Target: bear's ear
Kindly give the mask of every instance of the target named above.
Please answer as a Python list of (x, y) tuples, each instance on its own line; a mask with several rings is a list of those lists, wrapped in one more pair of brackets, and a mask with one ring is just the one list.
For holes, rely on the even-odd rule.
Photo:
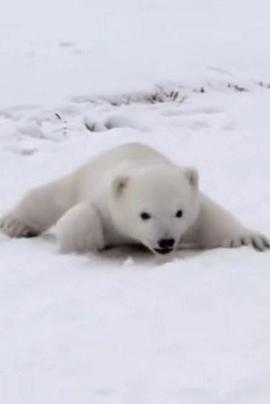
[(186, 169), (185, 167), (185, 174), (189, 181), (191, 185), (197, 188), (198, 186), (199, 181), (199, 177), (198, 173), (196, 169), (191, 167), (187, 167)]
[(112, 188), (113, 186), (113, 191), (114, 195), (118, 196), (122, 195), (123, 192), (126, 187), (129, 180), (130, 179), (126, 176), (117, 176), (113, 181)]

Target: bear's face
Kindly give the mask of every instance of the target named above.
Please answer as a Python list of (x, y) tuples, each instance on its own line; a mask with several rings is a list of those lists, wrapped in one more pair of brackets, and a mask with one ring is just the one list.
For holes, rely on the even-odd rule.
[(194, 222), (197, 216), (199, 207), (198, 176), (194, 169), (183, 169), (176, 167), (162, 166), (140, 170), (136, 173), (129, 176), (117, 177), (113, 182), (112, 189), (111, 212), (112, 218), (119, 231), (127, 237), (148, 247), (152, 252), (160, 254), (166, 254), (176, 249), (179, 244), (181, 237)]

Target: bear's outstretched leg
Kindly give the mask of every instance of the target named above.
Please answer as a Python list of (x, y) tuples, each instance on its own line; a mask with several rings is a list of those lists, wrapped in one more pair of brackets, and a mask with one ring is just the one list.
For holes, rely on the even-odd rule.
[(69, 186), (68, 181), (61, 179), (60, 181), (56, 181), (46, 185), (35, 188), (29, 191), (15, 207), (3, 217), (0, 220), (0, 229), (6, 234), (11, 237), (31, 237), (36, 236), (43, 232), (56, 223), (59, 218), (74, 204), (75, 197), (74, 192)]
[(104, 239), (101, 219), (96, 209), (88, 202), (83, 202), (76, 205), (67, 212), (59, 221), (56, 225), (56, 234), (60, 244), (61, 252), (77, 251), (78, 252), (97, 251), (104, 248)]
[(245, 245), (251, 245), (260, 252), (270, 248), (269, 240), (263, 235), (255, 231), (246, 228), (239, 223), (229, 212), (205, 196), (203, 194), (202, 199), (201, 209), (198, 220), (196, 224), (195, 237), (196, 244), (202, 248), (213, 248), (218, 247), (233, 248)]

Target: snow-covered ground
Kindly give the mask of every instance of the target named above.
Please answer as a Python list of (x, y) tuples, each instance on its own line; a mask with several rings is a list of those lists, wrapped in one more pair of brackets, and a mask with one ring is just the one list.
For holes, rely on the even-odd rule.
[[(270, 235), (270, 54), (269, 2), (261, 0), (202, 0), (132, 0), (76, 0), (48, 0), (44, 2), (10, 0), (1, 6), (0, 22), (0, 212), (11, 207), (24, 190), (67, 172), (101, 151), (128, 141), (142, 141), (157, 148), (179, 163), (194, 165), (200, 170), (202, 189), (231, 210), (246, 224)], [(0, 234), (0, 403), (12, 404), (268, 404), (270, 400), (270, 253), (261, 254), (245, 247), (235, 250), (181, 251), (169, 262), (158, 260), (148, 253), (126, 249), (110, 251), (98, 256), (59, 255), (53, 234), (47, 234), (42, 237), (28, 240), (11, 240)]]

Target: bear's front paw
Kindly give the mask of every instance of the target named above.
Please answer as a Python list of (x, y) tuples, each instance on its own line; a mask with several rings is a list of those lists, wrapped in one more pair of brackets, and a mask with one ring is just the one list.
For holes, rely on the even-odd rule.
[(104, 248), (104, 240), (101, 220), (96, 210), (92, 207), (90, 203), (80, 203), (69, 210), (58, 222), (56, 226), (56, 235), (58, 240), (59, 240), (61, 252), (66, 253), (74, 251), (78, 252), (97, 251)]
[(34, 237), (38, 235), (38, 233), (33, 229), (29, 226), (23, 223), (17, 218), (11, 214), (9, 214), (1, 219), (0, 223), (0, 227), (1, 231), (7, 235), (12, 238), (30, 237)]
[(225, 239), (222, 244), (222, 247), (229, 248), (236, 248), (242, 246), (247, 246), (251, 245), (258, 251), (264, 251), (270, 248), (270, 243), (268, 239), (263, 235), (259, 233), (253, 232), (252, 231), (234, 237)]

